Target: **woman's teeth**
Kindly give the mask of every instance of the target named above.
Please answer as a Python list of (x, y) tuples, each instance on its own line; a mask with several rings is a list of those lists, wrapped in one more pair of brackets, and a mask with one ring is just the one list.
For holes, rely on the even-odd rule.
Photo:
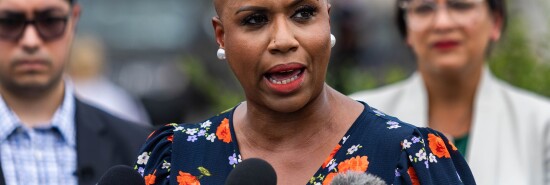
[(282, 84), (287, 84), (296, 80), (297, 78), (298, 80), (298, 75), (300, 74), (296, 74), (296, 75), (292, 77), (289, 79), (281, 80), (277, 80), (273, 78), (270, 78), (270, 81), (275, 84), (281, 85)]

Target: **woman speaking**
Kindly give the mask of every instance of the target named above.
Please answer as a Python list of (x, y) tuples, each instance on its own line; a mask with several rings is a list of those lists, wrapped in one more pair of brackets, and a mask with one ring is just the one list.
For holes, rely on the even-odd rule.
[(226, 61), (244, 90), (246, 100), (227, 111), (196, 124), (169, 124), (151, 134), (142, 150), (135, 167), (144, 177), (147, 184), (223, 184), (229, 174), (243, 159), (260, 158), (270, 163), (276, 171), (278, 184), (285, 185), (302, 184), (330, 184), (333, 178), (339, 174), (354, 171), (377, 176), (388, 184), (475, 184), (472, 174), (463, 158), (452, 144), (440, 133), (430, 129), (413, 127), (379, 111), (365, 103), (352, 100), (324, 83), (332, 47), (336, 41), (330, 30), (329, 20), (330, 5), (327, 0), (214, 0), (217, 16), (212, 21), (219, 49), (217, 53), (218, 58)]

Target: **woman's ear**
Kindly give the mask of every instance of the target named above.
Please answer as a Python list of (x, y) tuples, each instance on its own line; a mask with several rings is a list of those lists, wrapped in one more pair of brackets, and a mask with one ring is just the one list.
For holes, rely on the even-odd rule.
[(225, 35), (225, 33), (221, 19), (217, 16), (212, 18), (212, 23), (215, 33), (216, 41), (221, 49), (225, 47), (224, 39)]
[(490, 36), (491, 41), (495, 42), (499, 40), (502, 34), (504, 23), (504, 16), (496, 12), (492, 15), (493, 26), (491, 31)]
[[(411, 48), (412, 48), (412, 43), (414, 42), (411, 41), (411, 37), (407, 35), (406, 34), (404, 40), (406, 45)], [(408, 35), (408, 32), (407, 33)]]

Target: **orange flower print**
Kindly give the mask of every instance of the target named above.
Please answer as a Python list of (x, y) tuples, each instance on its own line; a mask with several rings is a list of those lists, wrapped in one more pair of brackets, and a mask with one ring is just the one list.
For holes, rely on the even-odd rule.
[(420, 183), (415, 171), (412, 167), (409, 167), (407, 172), (408, 172), (409, 175), (411, 179), (412, 183), (412, 185), (420, 185)]
[(156, 177), (154, 174), (150, 174), (144, 177), (145, 183), (145, 185), (151, 185), (155, 183)]
[(179, 176), (178, 174), (177, 179), (178, 185), (200, 185), (200, 183), (198, 179), (194, 176), (189, 173), (184, 173), (186, 172), (179, 171)]
[(171, 142), (173, 142), (173, 137), (175, 136), (171, 135), (167, 137), (167, 140)]
[(148, 136), (147, 139), (148, 140), (156, 131), (151, 132)]
[(338, 167), (338, 172), (344, 173), (345, 172), (349, 170), (350, 168), (349, 159), (345, 161), (343, 161), (339, 163), (337, 169)]
[(445, 157), (446, 158), (450, 158), (450, 154), (442, 138), (439, 137), (433, 134), (428, 134), (429, 147), (434, 154), (435, 155), (439, 158)]
[(339, 173), (343, 173), (348, 171), (348, 170), (360, 172), (365, 172), (367, 169), (369, 164), (368, 157), (366, 156), (361, 156), (363, 157), (357, 156), (355, 157), (351, 157), (353, 158), (344, 161), (339, 164), (338, 167)]
[(322, 184), (323, 185), (330, 185), (330, 183), (331, 183), (333, 179), (338, 173), (336, 173), (332, 172), (334, 173), (329, 173), (325, 178)]
[(226, 143), (230, 143), (231, 141), (231, 135), (229, 127), (229, 120), (226, 118), (225, 117), (221, 124), (217, 127), (216, 134), (216, 135), (220, 141), (221, 140)]
[(454, 142), (453, 144), (450, 140), (449, 143), (452, 147), (453, 151), (457, 151), (458, 150), (454, 144)]
[(322, 166), (323, 169), (327, 167), (328, 163), (332, 160), (335, 155), (341, 147), (342, 146), (338, 144), (333, 150), (330, 155), (329, 155), (325, 161)]

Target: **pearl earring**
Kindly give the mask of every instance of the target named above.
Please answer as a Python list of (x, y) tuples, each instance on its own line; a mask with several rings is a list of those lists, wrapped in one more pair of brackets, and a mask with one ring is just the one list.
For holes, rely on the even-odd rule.
[(219, 48), (217, 51), (217, 58), (220, 60), (224, 60), (226, 59), (225, 50), (223, 48)]
[(330, 39), (331, 47), (334, 47), (336, 43), (336, 39), (334, 35), (332, 34), (330, 34)]

